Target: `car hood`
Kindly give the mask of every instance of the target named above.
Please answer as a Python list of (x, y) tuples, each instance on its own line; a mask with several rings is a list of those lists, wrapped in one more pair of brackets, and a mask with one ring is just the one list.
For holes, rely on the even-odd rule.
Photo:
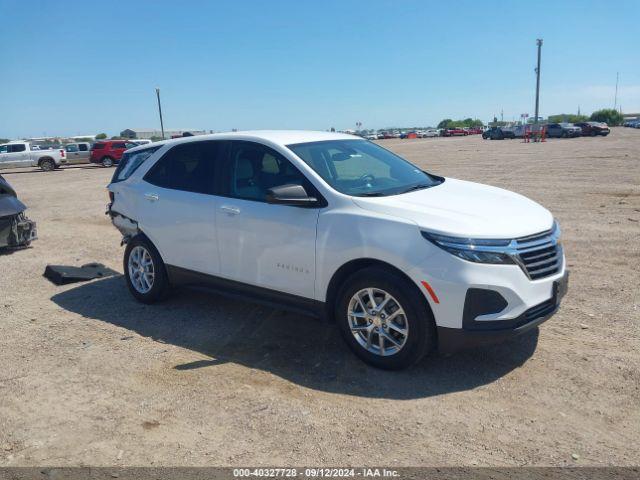
[(446, 235), (479, 238), (515, 238), (529, 235), (550, 229), (553, 224), (553, 216), (549, 211), (537, 203), (521, 195), (499, 188), (460, 180), (447, 178), (442, 184), (433, 187), (404, 194), (382, 197), (353, 197), (355, 204), (364, 209), (405, 219), (416, 223), (421, 229)]
[(7, 181), (0, 174), (0, 217), (16, 215), (26, 210), (26, 206), (18, 199), (15, 191)]

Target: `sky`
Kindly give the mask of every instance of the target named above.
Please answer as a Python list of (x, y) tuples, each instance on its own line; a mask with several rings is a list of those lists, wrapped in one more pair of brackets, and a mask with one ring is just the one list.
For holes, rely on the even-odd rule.
[(491, 1), (428, 1), (338, 0), (152, 1), (0, 0), (0, 138), (107, 133), (114, 136), (126, 128), (159, 128), (155, 88), (160, 87), (165, 129), (245, 130), (250, 129), (355, 129), (358, 121), (365, 128), (433, 126), (444, 118), (479, 118), (486, 122), (504, 113), (504, 120), (519, 119), (521, 113), (534, 114), (536, 38), (543, 38), (540, 109), (541, 115), (583, 112), (613, 107), (616, 75), (619, 71), (618, 104), (624, 112), (640, 112), (640, 1)]

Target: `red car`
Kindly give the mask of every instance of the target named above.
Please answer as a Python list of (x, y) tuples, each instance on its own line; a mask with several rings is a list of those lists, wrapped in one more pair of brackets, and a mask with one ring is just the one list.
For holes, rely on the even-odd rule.
[(105, 167), (110, 167), (118, 163), (125, 151), (139, 145), (123, 140), (102, 140), (104, 141), (99, 141), (94, 144), (91, 149), (90, 160), (91, 163), (97, 163), (101, 164)]
[(448, 128), (449, 136), (460, 136), (465, 135), (463, 136), (469, 135), (469, 132), (466, 130), (462, 128), (450, 128), (449, 130)]
[(606, 123), (598, 122), (582, 122), (574, 124), (582, 129), (581, 134), (583, 136), (594, 136), (599, 135), (606, 136), (610, 133), (610, 129)]
[(469, 134), (481, 134), (483, 133), (483, 129), (478, 127), (472, 127), (467, 130)]

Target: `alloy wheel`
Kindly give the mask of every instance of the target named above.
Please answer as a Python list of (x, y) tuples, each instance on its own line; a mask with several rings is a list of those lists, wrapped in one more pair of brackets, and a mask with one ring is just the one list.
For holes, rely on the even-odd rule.
[(155, 270), (152, 257), (149, 252), (145, 247), (138, 245), (131, 250), (128, 261), (128, 271), (130, 280), (132, 285), (136, 291), (142, 294), (146, 294), (152, 289), (155, 276)]
[(355, 293), (350, 300), (348, 307), (348, 323), (352, 334), (356, 340), (363, 348), (371, 353), (381, 356), (388, 356), (396, 354), (405, 346), (409, 332), (409, 326), (405, 312), (402, 306), (394, 297), (384, 290), (376, 288), (366, 288)]

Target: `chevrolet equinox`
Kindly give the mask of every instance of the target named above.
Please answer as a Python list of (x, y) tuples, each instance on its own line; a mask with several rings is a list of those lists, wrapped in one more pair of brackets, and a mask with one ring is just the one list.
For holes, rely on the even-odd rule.
[(490, 343), (517, 335), (540, 324), (554, 314), (567, 288), (568, 279), (558, 224), (549, 211), (528, 198), (502, 189), (427, 173), (399, 156), (367, 140), (339, 133), (296, 131), (259, 131), (197, 136), (155, 143), (126, 150), (110, 184), (108, 213), (123, 236), (125, 280), (132, 295), (144, 304), (161, 300), (174, 285), (206, 285), (213, 290), (336, 322), (348, 346), (363, 360), (377, 367), (392, 369), (409, 367), (431, 351), (451, 352), (480, 343)]

